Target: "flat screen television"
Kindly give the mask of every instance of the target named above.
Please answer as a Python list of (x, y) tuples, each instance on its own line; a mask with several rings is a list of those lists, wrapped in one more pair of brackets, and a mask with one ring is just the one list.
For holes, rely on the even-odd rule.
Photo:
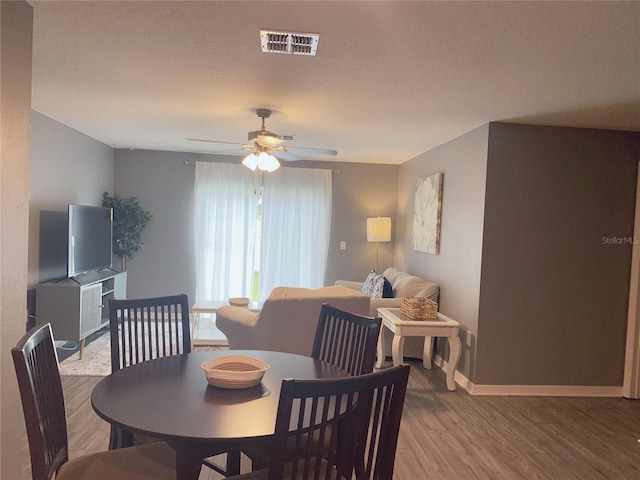
[(112, 209), (101, 207), (78, 205), (68, 205), (68, 255), (67, 274), (70, 278), (84, 273), (112, 267)]

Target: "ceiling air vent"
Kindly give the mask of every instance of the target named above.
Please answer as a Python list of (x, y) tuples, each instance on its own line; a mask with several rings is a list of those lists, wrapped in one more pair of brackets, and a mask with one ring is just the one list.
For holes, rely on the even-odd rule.
[(319, 39), (319, 34), (283, 32), (261, 30), (260, 34), (261, 38), (262, 51), (269, 53), (277, 53), (297, 55), (306, 55), (315, 56)]

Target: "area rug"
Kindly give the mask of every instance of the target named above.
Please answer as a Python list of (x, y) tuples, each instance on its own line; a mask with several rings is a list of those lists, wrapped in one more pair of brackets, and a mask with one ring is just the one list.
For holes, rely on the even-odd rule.
[[(110, 347), (110, 334), (107, 332), (84, 347), (83, 359), (79, 359), (79, 352), (74, 353), (66, 359), (60, 362), (59, 366), (60, 374), (64, 376), (108, 376), (111, 372)], [(223, 346), (194, 346), (192, 351), (202, 351), (225, 350), (229, 347)]]

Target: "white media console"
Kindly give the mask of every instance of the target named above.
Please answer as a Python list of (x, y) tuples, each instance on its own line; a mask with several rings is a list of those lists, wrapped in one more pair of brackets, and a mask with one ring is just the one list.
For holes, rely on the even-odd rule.
[(97, 272), (92, 272), (75, 277), (39, 284), (36, 288), (36, 325), (51, 324), (55, 340), (79, 341), (80, 345), (79, 357), (82, 358), (85, 340), (87, 336), (101, 328), (109, 322), (108, 303), (110, 299), (126, 298), (127, 277), (126, 272), (118, 272), (108, 269)]

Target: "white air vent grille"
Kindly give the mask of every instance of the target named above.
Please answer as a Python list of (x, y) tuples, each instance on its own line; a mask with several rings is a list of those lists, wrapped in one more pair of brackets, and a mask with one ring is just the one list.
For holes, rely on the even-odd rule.
[(261, 38), (262, 52), (298, 55), (308, 55), (313, 56), (316, 54), (319, 38), (319, 34), (277, 32), (273, 31), (261, 30), (260, 34)]

